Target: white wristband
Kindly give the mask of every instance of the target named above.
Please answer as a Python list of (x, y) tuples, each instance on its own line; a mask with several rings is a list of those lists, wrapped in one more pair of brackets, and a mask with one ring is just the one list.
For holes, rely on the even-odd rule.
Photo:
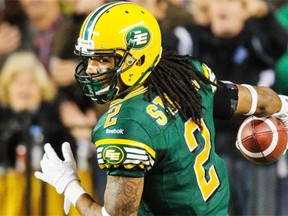
[(248, 112), (245, 114), (244, 115), (248, 116), (254, 114), (256, 112), (257, 108), (258, 96), (257, 92), (254, 87), (250, 86), (252, 85), (242, 84), (242, 86), (246, 87), (249, 91), (251, 95), (252, 99), (251, 107), (249, 111), (250, 112)]
[(78, 199), (82, 194), (87, 193), (85, 189), (81, 186), (79, 181), (78, 180), (74, 180), (70, 182), (65, 189), (64, 194), (67, 199), (75, 206), (76, 203)]
[(280, 110), (276, 113), (274, 114), (279, 115), (284, 114), (288, 114), (288, 97), (284, 95), (278, 95), (282, 103)]

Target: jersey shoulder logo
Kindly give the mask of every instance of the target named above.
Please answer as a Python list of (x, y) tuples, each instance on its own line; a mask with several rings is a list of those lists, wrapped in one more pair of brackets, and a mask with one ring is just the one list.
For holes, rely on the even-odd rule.
[(110, 164), (120, 164), (124, 159), (124, 155), (125, 157), (124, 153), (121, 148), (120, 148), (116, 146), (110, 146), (106, 148), (103, 152), (103, 159), (107, 161)]
[(134, 44), (133, 48), (140, 49), (146, 46), (150, 43), (151, 37), (151, 35), (148, 29), (144, 27), (135, 27), (128, 32), (126, 36), (126, 43), (128, 43), (131, 39), (134, 43)]

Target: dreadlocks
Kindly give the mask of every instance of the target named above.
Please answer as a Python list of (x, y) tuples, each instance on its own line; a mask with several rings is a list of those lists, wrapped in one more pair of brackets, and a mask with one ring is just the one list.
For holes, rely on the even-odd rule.
[[(171, 111), (169, 111), (168, 107), (173, 107), (178, 110), (180, 115), (186, 120), (190, 118), (202, 129), (200, 122), (202, 115), (202, 99), (200, 95), (196, 89), (200, 87), (205, 93), (205, 84), (209, 83), (214, 84), (195, 68), (191, 62), (194, 58), (190, 55), (183, 56), (179, 55), (175, 52), (165, 51), (160, 61), (148, 78), (145, 82), (145, 86), (149, 87), (148, 95), (148, 99), (151, 100), (151, 90), (155, 91), (160, 97), (163, 102), (165, 110), (168, 114), (172, 115)], [(195, 85), (195, 81), (199, 85), (197, 86)], [(190, 82), (193, 80), (194, 82)]]

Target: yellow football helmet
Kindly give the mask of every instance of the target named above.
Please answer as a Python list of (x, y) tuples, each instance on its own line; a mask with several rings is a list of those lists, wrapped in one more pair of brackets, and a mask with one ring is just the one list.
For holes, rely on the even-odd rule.
[[(117, 95), (121, 94), (117, 85), (118, 76), (128, 88), (123, 92), (127, 92), (137, 85), (144, 82), (147, 78), (160, 59), (162, 51), (161, 42), (161, 33), (158, 23), (153, 15), (146, 9), (138, 5), (122, 1), (114, 1), (98, 8), (89, 15), (82, 25), (77, 43), (75, 47), (75, 53), (83, 58), (77, 67), (75, 72), (75, 76), (78, 83), (85, 95), (90, 97), (98, 103), (105, 103), (111, 100)], [(111, 69), (104, 69), (98, 74), (91, 76), (86, 74), (87, 60), (93, 57), (104, 57), (107, 56), (114, 57), (115, 68)], [(107, 83), (107, 74), (109, 74), (108, 79), (110, 79), (110, 86), (103, 88), (104, 80), (99, 80), (99, 76), (102, 76), (106, 74), (105, 79)]]

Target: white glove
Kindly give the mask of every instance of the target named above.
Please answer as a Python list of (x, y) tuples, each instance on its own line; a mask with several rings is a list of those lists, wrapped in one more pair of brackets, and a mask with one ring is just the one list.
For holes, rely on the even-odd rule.
[(288, 113), (286, 114), (274, 114), (273, 116), (279, 119), (284, 125), (286, 129), (287, 132), (288, 130)]
[[(38, 171), (35, 172), (35, 177), (43, 181), (48, 183), (54, 187), (59, 194), (62, 194), (69, 183), (74, 180), (79, 180), (76, 169), (76, 164), (69, 142), (62, 143), (62, 150), (63, 156), (65, 160), (63, 161), (60, 159), (52, 147), (49, 143), (45, 144), (44, 148), (45, 152), (41, 161), (40, 164), (42, 172)], [(64, 209), (66, 214), (68, 214), (71, 204), (71, 202), (65, 196), (64, 205)]]
[[(286, 130), (288, 134), (288, 97), (283, 95), (278, 95), (282, 103), (282, 104), (281, 108), (279, 112), (273, 114), (273, 116), (279, 119), (284, 125), (286, 129)], [(286, 149), (288, 149), (288, 142), (287, 145)], [(283, 154), (283, 156), (286, 152), (286, 151)]]
[(44, 148), (45, 152), (41, 161), (40, 164), (42, 172), (38, 171), (35, 172), (35, 176), (39, 179), (50, 184), (57, 189), (55, 190), (60, 194), (62, 194), (67, 186), (72, 180), (79, 179), (76, 169), (76, 163), (71, 150), (69, 142), (64, 142), (62, 148), (63, 156), (65, 160), (63, 161), (60, 159), (52, 147), (49, 143), (45, 144)]
[(281, 121), (284, 125), (287, 131), (288, 131), (288, 97), (283, 95), (278, 95), (281, 100), (282, 104), (282, 106), (279, 112), (272, 115), (275, 117), (281, 120)]

